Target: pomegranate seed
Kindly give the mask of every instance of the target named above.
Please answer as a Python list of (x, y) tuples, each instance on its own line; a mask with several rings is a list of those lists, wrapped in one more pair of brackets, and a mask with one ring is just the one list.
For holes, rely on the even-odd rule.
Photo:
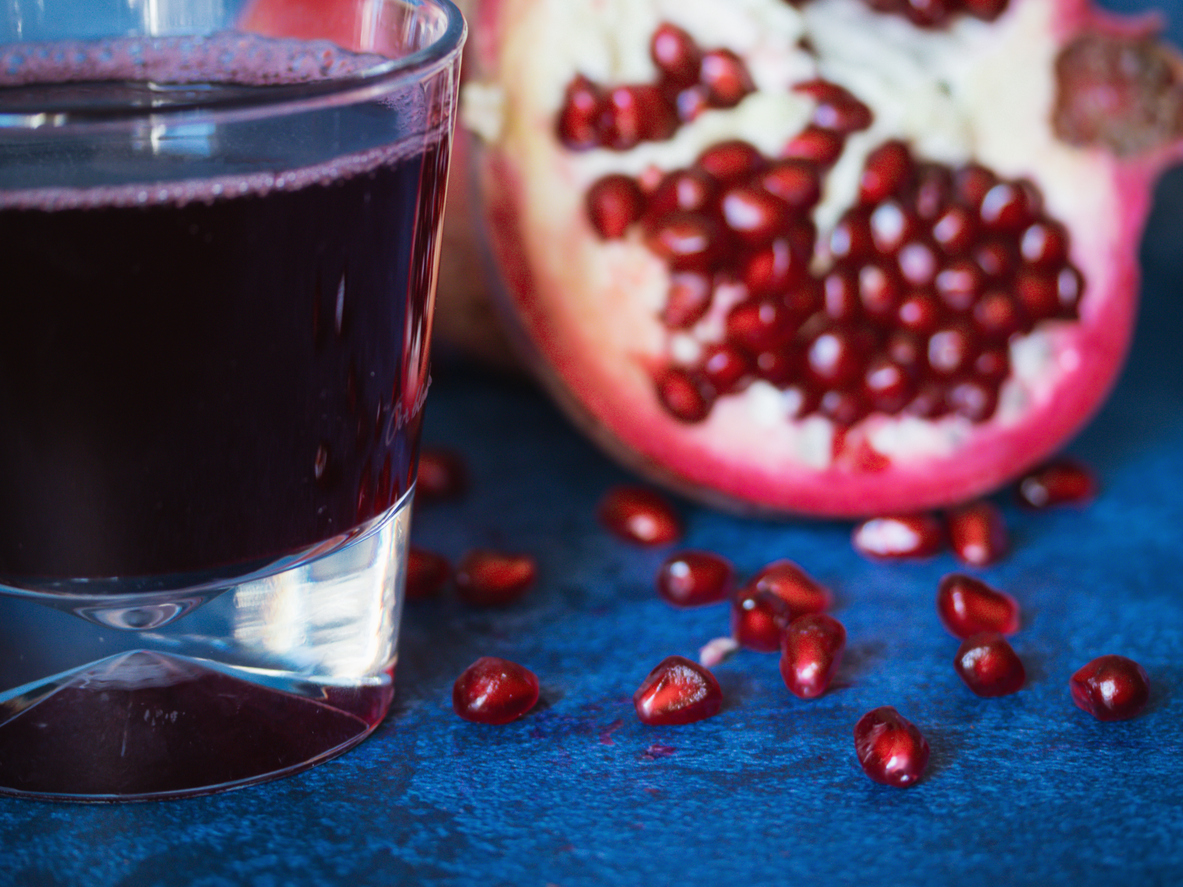
[(939, 164), (925, 163), (917, 166), (915, 174), (916, 184), (912, 203), (920, 219), (935, 220), (949, 204), (953, 197), (954, 187), (952, 174), (949, 169)]
[(845, 212), (831, 232), (828, 244), (828, 252), (835, 261), (863, 259), (870, 255), (873, 246), (870, 229), (869, 214), (865, 211), (856, 209)]
[(869, 108), (842, 89), (844, 96), (836, 96), (821, 101), (815, 108), (812, 120), (814, 124), (821, 128), (845, 134), (865, 129), (872, 123), (872, 114)]
[(438, 593), (446, 581), (451, 571), (448, 561), (439, 554), (411, 546), (408, 552), (405, 586), (406, 599), (416, 600), (430, 597)]
[(897, 259), (901, 273), (906, 281), (914, 286), (927, 286), (933, 282), (938, 271), (939, 265), (934, 249), (928, 242), (921, 240), (916, 240), (903, 245), (898, 252)]
[(884, 516), (869, 519), (857, 525), (852, 533), (852, 544), (856, 551), (872, 560), (899, 560), (931, 557), (943, 549), (945, 541), (945, 530), (941, 522), (935, 515), (927, 513)]
[(735, 305), (728, 313), (726, 320), (726, 329), (729, 340), (752, 351), (758, 351), (789, 343), (798, 330), (796, 320), (780, 300), (770, 296), (758, 299), (750, 299)]
[(931, 293), (924, 291), (909, 293), (901, 302), (896, 312), (899, 323), (907, 330), (927, 334), (935, 331), (941, 319), (941, 310), (936, 298)]
[(839, 322), (851, 321), (861, 314), (861, 300), (859, 295), (857, 278), (854, 272), (848, 268), (840, 267), (827, 274), (823, 281), (823, 296), (825, 313), (832, 319)]
[(959, 255), (968, 249), (974, 241), (978, 233), (974, 214), (962, 206), (954, 205), (947, 208), (937, 218), (932, 227), (932, 238), (948, 256)]
[(1006, 552), (1008, 545), (1006, 528), (1000, 510), (990, 502), (983, 500), (962, 506), (951, 511), (947, 516), (950, 544), (954, 554), (962, 563), (972, 566), (983, 567), (997, 562)]
[(651, 57), (659, 70), (667, 80), (679, 87), (689, 86), (698, 80), (702, 54), (692, 37), (685, 31), (669, 23), (663, 23), (655, 31), (651, 41)]
[(744, 588), (757, 592), (768, 592), (779, 598), (788, 606), (790, 619), (829, 610), (833, 603), (832, 593), (793, 562), (787, 559), (771, 562), (750, 578)]
[(789, 159), (777, 160), (760, 180), (761, 185), (769, 192), (781, 198), (795, 210), (808, 210), (819, 202), (821, 196), (820, 177), (816, 166), (808, 161)]
[(649, 205), (645, 213), (646, 227), (651, 229), (667, 215), (676, 211), (698, 212), (713, 207), (719, 190), (718, 182), (705, 171), (700, 169), (686, 169), (671, 172), (665, 175), (653, 190), (649, 198)]
[(724, 49), (717, 49), (704, 53), (701, 60), (700, 73), (700, 83), (705, 88), (708, 102), (711, 107), (724, 109), (733, 107), (754, 90), (754, 85), (744, 63), (734, 52)]
[(792, 621), (782, 635), (781, 646), (780, 672), (787, 688), (795, 695), (805, 700), (821, 696), (828, 688), (839, 666), (846, 642), (846, 632), (844, 626), (828, 614), (816, 613), (798, 617)]
[(731, 188), (723, 195), (720, 205), (721, 214), (727, 227), (746, 243), (756, 245), (767, 243), (789, 224), (792, 211), (786, 201), (756, 185), (742, 185)]
[(630, 85), (617, 87), (609, 91), (604, 104), (602, 128), (602, 139), (607, 147), (617, 150), (628, 150), (645, 141), (663, 141), (671, 138), (678, 126), (679, 120), (675, 108), (667, 101), (658, 87), (651, 85)]
[(941, 622), (950, 633), (962, 640), (981, 631), (994, 631), (1007, 635), (1017, 632), (1020, 627), (1020, 609), (1016, 600), (1011, 596), (988, 585), (979, 579), (963, 574), (949, 574), (942, 578), (938, 586), (937, 611)]
[(837, 389), (860, 377), (865, 369), (865, 360), (872, 350), (871, 336), (861, 328), (832, 327), (822, 330), (806, 344), (807, 371), (811, 378), (823, 387)]
[(639, 718), (643, 723), (656, 726), (683, 725), (706, 719), (718, 713), (722, 703), (722, 691), (717, 681), (708, 669), (681, 656), (669, 656), (653, 669), (634, 694), (633, 700)]
[(732, 635), (739, 644), (745, 648), (761, 652), (777, 652), (780, 648), (781, 634), (792, 619), (792, 612), (789, 604), (772, 591), (758, 590), (746, 585), (733, 599), (731, 610), (731, 623)]
[(911, 155), (906, 145), (899, 141), (889, 141), (873, 150), (867, 157), (859, 184), (859, 201), (868, 204), (877, 204), (895, 192), (907, 178), (911, 171)]
[(656, 580), (657, 593), (667, 602), (677, 607), (690, 607), (722, 602), (733, 593), (735, 585), (735, 570), (731, 563), (720, 555), (706, 551), (690, 550), (671, 555), (660, 567)]
[(727, 185), (752, 176), (762, 171), (768, 163), (761, 153), (749, 143), (741, 140), (730, 140), (717, 143), (706, 149), (697, 159), (695, 165), (721, 183)]
[(1102, 721), (1122, 720), (1132, 718), (1141, 713), (1149, 700), (1149, 678), (1144, 668), (1138, 663), (1126, 657), (1111, 654), (1096, 658), (1077, 671), (1070, 680), (1071, 695), (1077, 706)]
[(715, 392), (701, 380), (682, 369), (670, 368), (660, 375), (657, 380), (657, 396), (668, 413), (679, 421), (688, 423), (701, 422), (710, 412), (715, 399)]
[(1024, 328), (1026, 321), (1025, 314), (1013, 296), (1007, 290), (989, 290), (973, 305), (972, 316), (975, 328), (984, 336), (999, 341), (1006, 341), (1015, 333)]
[(510, 661), (495, 657), (482, 657), (467, 668), (453, 684), (453, 709), (460, 717), (473, 722), (495, 725), (507, 724), (525, 715), (536, 704), (539, 694), (539, 683), (534, 673), (522, 666)]
[(636, 486), (617, 486), (608, 491), (599, 504), (598, 515), (600, 521), (608, 530), (623, 540), (649, 546), (665, 545), (676, 541), (681, 537), (683, 530), (681, 520), (671, 504), (659, 493), (648, 488)]
[(634, 179), (621, 174), (612, 174), (601, 178), (592, 185), (586, 196), (587, 213), (592, 226), (602, 238), (609, 239), (622, 237), (632, 223), (639, 219), (646, 203), (640, 188)]
[(713, 281), (709, 275), (696, 271), (674, 272), (670, 278), (670, 285), (666, 302), (661, 315), (662, 322), (671, 329), (689, 329), (707, 313), (713, 300), (714, 292)]
[(962, 7), (968, 14), (985, 21), (993, 21), (998, 18), (1008, 5), (1009, 0), (961, 0)]
[[(703, 351), (701, 373), (715, 390), (722, 393), (738, 390), (751, 374), (761, 370), (742, 348), (724, 343), (705, 346)], [(789, 365), (773, 367), (776, 371), (784, 375), (786, 380), (795, 376), (798, 365), (794, 362)], [(781, 357), (781, 352), (770, 352), (770, 356)]]
[(942, 302), (954, 311), (962, 312), (970, 309), (981, 294), (987, 282), (986, 276), (977, 264), (967, 259), (956, 259), (940, 271), (935, 278), (936, 291)]
[(1091, 471), (1081, 464), (1067, 457), (1060, 457), (1041, 466), (1026, 475), (1018, 482), (1017, 491), (1020, 502), (1029, 507), (1039, 509), (1066, 504), (1080, 505), (1091, 501), (1096, 492), (1096, 483)]
[(1066, 261), (1068, 248), (1068, 235), (1066, 229), (1060, 223), (1048, 220), (1038, 220), (1025, 229), (1020, 238), (1019, 252), (1024, 261), (1036, 267), (1049, 268), (1056, 267)]
[(830, 166), (837, 160), (842, 151), (844, 143), (841, 135), (833, 131), (810, 124), (787, 143), (782, 152), (782, 157), (810, 161), (822, 166)]
[(519, 599), (535, 581), (537, 569), (534, 559), (527, 555), (509, 554), (491, 550), (479, 549), (468, 552), (458, 564), (455, 579), (456, 590), (460, 598), (471, 605), (482, 606), (499, 606), (509, 604)]
[(572, 150), (585, 150), (600, 146), (602, 138), (600, 125), (604, 110), (604, 95), (601, 89), (586, 77), (580, 75), (575, 77), (567, 87), (557, 126), (558, 136), (563, 145)]
[(867, 315), (878, 320), (886, 320), (896, 313), (903, 294), (903, 285), (897, 273), (892, 266), (886, 263), (869, 263), (859, 269), (858, 286), (860, 301)]
[(986, 275), (988, 279), (1003, 283), (1015, 272), (1019, 265), (1019, 260), (1017, 251), (1011, 242), (998, 239), (988, 239), (973, 249), (973, 259), (976, 264)]
[(974, 422), (982, 422), (991, 417), (997, 408), (998, 398), (997, 387), (974, 379), (965, 379), (953, 385), (946, 394), (946, 403), (952, 411)]
[(928, 366), (938, 375), (948, 377), (960, 375), (969, 369), (977, 355), (977, 341), (971, 327), (962, 323), (955, 323), (937, 330), (929, 338), (927, 352)]
[(1034, 220), (1028, 190), (1016, 183), (1001, 182), (988, 190), (981, 200), (980, 217), (985, 227), (989, 230), (997, 232), (1017, 232)]
[(953, 176), (953, 190), (960, 202), (975, 212), (979, 212), (984, 197), (997, 182), (995, 175), (984, 167), (974, 164), (970, 164), (956, 171)]
[(1008, 695), (1018, 691), (1025, 684), (1026, 676), (1023, 664), (1007, 640), (999, 632), (987, 631), (976, 633), (965, 639), (959, 647), (954, 660), (954, 668), (965, 683), (976, 695), (983, 697), (994, 697)]
[(874, 781), (894, 787), (907, 787), (916, 783), (926, 768), (930, 751), (928, 742), (913, 724), (901, 716), (894, 707), (884, 706), (872, 710), (863, 715), (855, 725), (854, 734), (856, 756), (865, 773)]
[(888, 414), (898, 413), (915, 395), (916, 387), (914, 378), (908, 369), (886, 355), (878, 355), (872, 359), (864, 376), (864, 388), (873, 409)]
[(415, 499), (417, 503), (433, 502), (456, 498), (464, 493), (468, 487), (468, 474), (464, 460), (459, 454), (446, 449), (425, 447), (420, 452), (418, 464)]
[(786, 237), (775, 237), (768, 243), (750, 254), (742, 263), (739, 273), (740, 279), (751, 295), (756, 296), (780, 294), (800, 283), (807, 273), (808, 259), (805, 254), (794, 248), (794, 244)]
[(684, 212), (677, 212), (667, 216), (649, 230), (646, 242), (650, 250), (666, 261), (673, 270), (701, 270), (709, 268), (716, 262), (723, 251), (723, 229), (715, 219), (704, 215)]

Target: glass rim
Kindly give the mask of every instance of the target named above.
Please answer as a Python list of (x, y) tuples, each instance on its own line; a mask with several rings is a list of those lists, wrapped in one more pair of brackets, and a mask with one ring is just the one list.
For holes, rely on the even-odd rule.
[[(241, 119), (294, 113), (326, 103), (361, 101), (390, 91), (401, 84), (425, 81), (457, 62), (467, 35), (467, 22), (453, 0), (394, 0), (405, 8), (436, 8), (444, 14), (445, 27), (431, 43), (409, 54), (386, 58), (375, 52), (347, 50), (327, 38), (299, 38), (277, 37), (232, 27), (207, 34), (132, 35), (129, 39), (151, 41), (179, 41), (211, 38), (221, 35), (232, 37), (255, 36), (268, 42), (330, 43), (344, 53), (373, 57), (379, 61), (354, 72), (291, 83), (229, 84), (235, 88), (205, 95), (199, 94), (197, 81), (156, 81), (157, 85), (173, 88), (172, 101), (160, 104), (106, 104), (98, 108), (73, 103), (69, 108), (51, 109), (5, 101), (5, 92), (20, 90), (23, 84), (0, 84), (0, 135), (20, 132), (114, 126), (151, 119), (215, 115)], [(110, 38), (93, 38), (67, 42), (81, 46), (98, 44), (104, 39), (125, 39), (127, 35), (114, 35)], [(108, 77), (72, 81), (77, 84), (111, 81)], [(31, 51), (61, 42), (26, 44)], [(0, 50), (23, 45), (18, 43), (0, 43)]]

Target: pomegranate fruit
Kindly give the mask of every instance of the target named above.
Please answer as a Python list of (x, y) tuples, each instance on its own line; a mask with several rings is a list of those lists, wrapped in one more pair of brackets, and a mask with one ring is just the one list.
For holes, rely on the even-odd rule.
[(883, 706), (865, 713), (855, 725), (854, 734), (856, 755), (865, 773), (874, 781), (896, 787), (907, 787), (915, 784), (921, 777), (927, 765), (930, 751), (928, 742), (913, 723), (902, 717), (894, 707)]
[(722, 691), (717, 681), (708, 669), (682, 656), (669, 656), (656, 666), (634, 693), (634, 704), (639, 718), (643, 723), (659, 726), (688, 724), (710, 717), (718, 713), (722, 703)]
[(659, 595), (670, 604), (680, 607), (693, 607), (724, 601), (733, 593), (735, 584), (735, 571), (731, 562), (714, 552), (691, 550), (672, 555), (664, 561), (658, 571), (655, 584)]
[(473, 722), (496, 725), (506, 724), (523, 716), (533, 708), (539, 698), (539, 683), (535, 673), (518, 664), (498, 657), (482, 657), (466, 669), (455, 682), (453, 688), (453, 709), (460, 717)]
[(1001, 0), (972, 4), (845, 0), (674, 3), (667, 0), (474, 0), (463, 119), (480, 142), (472, 168), (482, 228), (501, 278), (505, 306), (531, 365), (580, 426), (631, 468), (702, 500), (744, 511), (849, 516), (909, 512), (964, 502), (1006, 482), (1054, 451), (1089, 418), (1110, 388), (1128, 345), (1137, 294), (1137, 246), (1155, 177), (1177, 154), (1180, 63), (1147, 29), (1096, 12), (1083, 0)]
[(1078, 707), (1102, 721), (1129, 719), (1141, 713), (1149, 699), (1149, 679), (1145, 670), (1140, 664), (1124, 656), (1110, 654), (1096, 658), (1077, 671), (1070, 680), (1070, 689), (1073, 700)]

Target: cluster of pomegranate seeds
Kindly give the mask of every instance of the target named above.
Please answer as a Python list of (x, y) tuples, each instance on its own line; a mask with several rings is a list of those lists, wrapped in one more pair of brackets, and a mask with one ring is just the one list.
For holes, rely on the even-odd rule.
[(981, 580), (968, 575), (954, 573), (944, 577), (939, 581), (936, 605), (938, 615), (945, 628), (956, 637), (964, 639), (983, 631), (992, 631), (1007, 635), (1016, 633), (1020, 627), (1020, 608), (1018, 603), (1011, 595), (991, 587)]
[(816, 698), (827, 690), (839, 666), (846, 644), (846, 632), (844, 626), (826, 613), (815, 613), (795, 618), (782, 633), (781, 646), (780, 672), (786, 686), (794, 695), (804, 699)]
[(1017, 496), (1022, 503), (1030, 508), (1041, 509), (1066, 504), (1079, 505), (1088, 503), (1096, 495), (1096, 481), (1091, 471), (1081, 464), (1067, 457), (1060, 457), (1037, 468), (1021, 478), (1016, 487)]
[(1070, 679), (1070, 689), (1073, 700), (1078, 707), (1102, 721), (1122, 720), (1136, 717), (1145, 707), (1149, 698), (1149, 678), (1144, 668), (1134, 660), (1118, 655), (1104, 655), (1093, 660), (1076, 672)]
[(717, 681), (708, 669), (682, 656), (669, 656), (653, 669), (634, 694), (633, 700), (639, 719), (649, 725), (682, 725), (699, 721), (714, 715), (719, 711), (722, 703), (722, 691)]
[(605, 86), (579, 74), (568, 84), (557, 122), (557, 137), (571, 151), (604, 148), (620, 151), (632, 149), (642, 142), (663, 141), (672, 137), (680, 125), (693, 120), (706, 109), (724, 109), (733, 107), (755, 88), (742, 60), (731, 49), (704, 50), (682, 29), (667, 23), (658, 27), (651, 40), (650, 55), (658, 70), (657, 82), (652, 83)]
[(855, 725), (854, 734), (856, 756), (865, 773), (874, 781), (894, 787), (909, 787), (918, 781), (926, 768), (930, 752), (928, 742), (914, 724), (902, 717), (894, 707), (884, 706), (872, 710), (863, 715)]
[(733, 597), (731, 605), (731, 635), (740, 646), (762, 652), (776, 652), (780, 650), (782, 635), (794, 619), (806, 615), (824, 612), (833, 604), (833, 597), (830, 591), (811, 577), (794, 562), (783, 559), (770, 563), (753, 575)]
[(443, 556), (433, 552), (411, 546), (408, 553), (405, 583), (405, 594), (407, 599), (413, 600), (431, 597), (439, 593), (446, 582), (451, 572), (449, 563)]
[(482, 657), (466, 669), (455, 682), (453, 688), (453, 708), (457, 715), (467, 720), (483, 724), (500, 725), (512, 722), (529, 712), (537, 702), (539, 695), (539, 683), (535, 674), (519, 664), (496, 657)]
[[(844, 429), (873, 413), (936, 418), (953, 413), (979, 423), (995, 414), (1002, 382), (1011, 374), (1009, 341), (1045, 320), (1075, 318), (1084, 280), (1070, 260), (1067, 228), (1044, 213), (1040, 194), (1031, 182), (1007, 180), (974, 163), (957, 169), (916, 160), (904, 142), (887, 141), (867, 155), (858, 199), (821, 243), (810, 214), (821, 197), (824, 174), (841, 153), (848, 135), (871, 124), (870, 111), (844, 88), (818, 79), (795, 87), (817, 101), (813, 122), (789, 141), (779, 158), (769, 158), (744, 141), (721, 142), (706, 149), (691, 167), (668, 172), (654, 185), (613, 173), (594, 183), (587, 195), (588, 218), (603, 238), (618, 238), (638, 224), (644, 241), (670, 268), (670, 287), (661, 320), (672, 330), (693, 330), (725, 287), (729, 294), (722, 340), (705, 341), (696, 362), (668, 364), (654, 378), (658, 397), (671, 416), (692, 424), (707, 418), (716, 399), (740, 391), (756, 379), (799, 393), (794, 418), (818, 413)], [(815, 273), (816, 257), (827, 269)]]
[(947, 26), (956, 16), (963, 13), (984, 21), (995, 21), (1008, 6), (1008, 0), (866, 0), (869, 6), (877, 11), (902, 16), (921, 28), (938, 28)]
[(468, 489), (468, 471), (464, 460), (459, 454), (447, 449), (424, 447), (420, 452), (418, 465), (415, 497), (417, 502), (422, 503), (441, 501), (456, 498), (462, 495)]
[(600, 522), (612, 533), (623, 540), (647, 546), (659, 546), (679, 541), (683, 532), (682, 522), (677, 512), (665, 497), (651, 488), (636, 486), (617, 486), (608, 491), (600, 501), (598, 515)]
[(500, 606), (512, 603), (522, 597), (535, 581), (537, 570), (535, 560), (529, 555), (509, 553), (485, 549), (476, 549), (467, 553), (457, 565), (454, 582), (458, 596), (468, 604), (479, 606)]
[(983, 567), (995, 563), (1005, 555), (1009, 546), (1007, 530), (1000, 510), (992, 503), (986, 500), (978, 500), (951, 510), (946, 517), (951, 548), (959, 561), (970, 566)]
[(994, 697), (1012, 694), (1022, 688), (1026, 680), (1025, 667), (1009, 643), (999, 632), (987, 631), (974, 634), (964, 640), (958, 649), (954, 659), (955, 670), (969, 688), (977, 695), (983, 697)]
[(690, 550), (673, 554), (663, 562), (657, 574), (656, 585), (659, 596), (670, 604), (680, 607), (692, 607), (721, 602), (731, 596), (735, 587), (735, 569), (729, 560), (710, 551)]
[(856, 525), (852, 533), (852, 544), (855, 550), (872, 560), (889, 560), (918, 559), (934, 556), (944, 549), (946, 538), (945, 526), (935, 514), (924, 512), (910, 514), (882, 516), (868, 519)]

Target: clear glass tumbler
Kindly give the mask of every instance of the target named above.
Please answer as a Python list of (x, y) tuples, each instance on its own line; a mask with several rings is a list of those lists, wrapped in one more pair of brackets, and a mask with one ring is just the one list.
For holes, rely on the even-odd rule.
[(391, 705), (412, 495), (428, 370), (430, 326), (464, 22), (451, 0), (8, 0), (0, 18), (0, 792), (49, 798), (119, 800), (204, 793), (287, 774), (344, 751), (371, 733)]

